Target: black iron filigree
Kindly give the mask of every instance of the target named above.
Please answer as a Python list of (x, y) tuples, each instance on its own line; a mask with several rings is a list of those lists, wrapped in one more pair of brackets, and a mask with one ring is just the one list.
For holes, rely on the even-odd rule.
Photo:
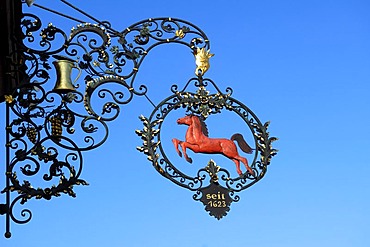
[[(10, 237), (10, 220), (20, 224), (29, 222), (32, 216), (31, 210), (23, 209), (20, 214), (23, 219), (18, 219), (13, 211), (17, 203), (22, 205), (33, 198), (50, 200), (63, 194), (75, 197), (74, 186), (88, 184), (81, 178), (83, 163), (83, 152), (95, 149), (105, 143), (109, 133), (107, 123), (116, 119), (121, 111), (121, 107), (130, 103), (134, 96), (146, 96), (148, 89), (146, 85), (135, 85), (135, 78), (145, 58), (152, 49), (163, 44), (175, 43), (188, 47), (192, 52), (198, 47), (209, 48), (209, 41), (204, 32), (191, 23), (175, 18), (156, 18), (140, 21), (121, 31), (116, 31), (107, 20), (103, 22), (93, 19), (95, 23), (79, 23), (68, 32), (50, 23), (45, 26), (39, 17), (31, 13), (23, 13), (20, 29), (21, 35), (17, 41), (18, 47), (16, 53), (22, 56), (23, 61), (10, 61), (20, 69), (16, 71), (8, 71), (9, 76), (21, 78), (17, 87), (11, 94), (5, 96), (7, 103), (7, 120), (6, 127), (7, 143), (6, 186), (2, 191), (7, 197), (7, 204), (0, 204), (0, 214), (6, 214), (6, 237)], [(80, 74), (71, 80), (72, 88), (67, 90), (52, 86), (59, 78), (57, 64), (62, 60), (70, 61)], [(178, 172), (168, 165), (163, 173), (172, 173), (174, 178)], [(201, 181), (194, 178), (187, 186), (195, 188)], [(151, 122), (149, 128), (154, 128), (157, 123)], [(13, 192), (19, 195), (10, 200)], [(61, 15), (76, 21), (76, 18)], [(183, 176), (179, 174), (180, 184)], [(148, 156), (157, 161), (155, 156)], [(157, 163), (164, 163), (161, 158)], [(151, 150), (156, 149), (153, 143)], [(81, 76), (84, 80), (76, 80)], [(61, 1), (69, 5), (66, 1)]]

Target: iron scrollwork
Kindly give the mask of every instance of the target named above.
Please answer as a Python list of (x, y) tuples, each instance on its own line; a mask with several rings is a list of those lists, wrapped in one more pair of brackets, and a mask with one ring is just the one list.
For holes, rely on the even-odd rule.
[[(143, 152), (152, 163), (154, 167), (160, 174), (174, 183), (187, 189), (195, 192), (193, 199), (203, 202), (206, 210), (213, 216), (219, 219), (226, 215), (232, 202), (240, 201), (237, 193), (248, 188), (262, 179), (266, 173), (267, 169), (272, 157), (277, 154), (278, 150), (272, 148), (272, 143), (278, 139), (274, 137), (270, 137), (268, 130), (269, 122), (262, 124), (255, 114), (246, 106), (232, 97), (232, 88), (227, 88), (225, 93), (221, 92), (217, 86), (212, 80), (199, 76), (189, 80), (183, 89), (179, 91), (177, 85), (173, 85), (171, 90), (173, 94), (158, 104), (149, 117), (139, 116), (144, 125), (144, 129), (135, 131), (143, 141), (143, 145), (137, 148), (141, 152)], [(244, 122), (252, 133), (255, 149), (253, 160), (249, 166), (251, 170), (244, 173), (239, 173), (239, 176), (233, 177), (228, 170), (219, 166), (211, 159), (204, 168), (199, 169), (197, 173), (190, 175), (183, 172), (170, 160), (162, 144), (161, 135), (163, 123), (170, 113), (181, 108), (186, 110), (184, 111), (190, 116), (194, 115), (205, 120), (210, 116), (221, 113), (226, 110), (236, 113)], [(186, 89), (191, 83), (198, 89), (194, 92), (191, 92)], [(211, 94), (206, 87), (212, 87), (215, 92)], [(200, 146), (201, 144), (190, 143), (189, 146), (193, 145)], [(186, 158), (185, 150), (183, 147), (182, 151)], [(175, 142), (176, 147), (180, 142)], [(196, 150), (197, 146), (194, 152), (202, 152)], [(208, 137), (208, 133), (204, 132)]]
[[(41, 19), (34, 14), (24, 13), (21, 23), (22, 39), (18, 40), (19, 46), (18, 53), (23, 55), (25, 68), (23, 80), (11, 95), (6, 95), (7, 109), (7, 121), (6, 126), (7, 144), (6, 186), (2, 191), (7, 197), (7, 204), (1, 204), (0, 213), (6, 214), (6, 237), (10, 237), (10, 221), (20, 224), (28, 223), (33, 216), (29, 209), (20, 210), (21, 219), (15, 216), (14, 210), (17, 203), (22, 205), (31, 199), (49, 199), (66, 194), (75, 198), (74, 186), (89, 184), (81, 177), (83, 166), (83, 152), (95, 149), (106, 142), (109, 132), (107, 122), (115, 120), (120, 112), (120, 106), (129, 104), (134, 96), (145, 96), (148, 90), (146, 85), (135, 86), (134, 80), (144, 59), (152, 49), (162, 44), (175, 43), (186, 46), (194, 52), (199, 47), (209, 49), (209, 41), (204, 32), (191, 23), (175, 18), (156, 18), (140, 21), (121, 31), (115, 31), (109, 22), (81, 23), (74, 27), (67, 33), (52, 24), (43, 27)], [(50, 80), (59, 80), (58, 68), (50, 65), (68, 60), (82, 75), (84, 83), (68, 81), (73, 87), (67, 89), (56, 86), (52, 89)], [(121, 89), (113, 91), (109, 88), (109, 84), (117, 85)], [(11, 192), (15, 192), (19, 195), (11, 200)]]

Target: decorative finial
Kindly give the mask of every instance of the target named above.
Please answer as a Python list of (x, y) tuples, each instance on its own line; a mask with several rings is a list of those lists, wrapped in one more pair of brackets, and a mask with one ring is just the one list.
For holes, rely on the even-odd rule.
[(211, 55), (210, 50), (206, 51), (205, 48), (201, 48), (197, 47), (197, 50), (193, 52), (194, 56), (195, 56), (197, 68), (196, 67), (195, 74), (198, 76), (203, 76), (204, 74), (209, 68), (210, 67), (209, 60), (210, 57), (214, 56), (214, 54), (212, 54)]

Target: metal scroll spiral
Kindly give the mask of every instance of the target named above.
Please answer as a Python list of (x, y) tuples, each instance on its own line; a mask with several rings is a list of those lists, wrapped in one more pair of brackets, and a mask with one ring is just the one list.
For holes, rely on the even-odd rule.
[[(163, 123), (170, 112), (184, 107), (188, 113), (197, 115), (206, 118), (211, 115), (220, 113), (225, 110), (234, 112), (246, 123), (253, 135), (256, 152), (250, 165), (256, 175), (253, 176), (247, 173), (237, 177), (231, 177), (229, 172), (226, 169), (222, 168), (212, 174), (217, 174), (219, 183), (229, 190), (230, 194), (234, 201), (238, 201), (239, 197), (236, 193), (248, 188), (264, 177), (271, 159), (278, 151), (272, 147), (272, 142), (278, 139), (274, 137), (270, 137), (267, 130), (269, 123), (262, 124), (255, 114), (246, 106), (239, 101), (231, 97), (232, 91), (231, 87), (226, 89), (226, 93), (222, 93), (212, 80), (199, 77), (190, 79), (182, 90), (178, 91), (178, 85), (171, 86), (173, 94), (159, 103), (149, 117), (139, 116), (144, 125), (144, 129), (135, 131), (143, 141), (143, 145), (137, 148), (139, 151), (143, 152), (152, 163), (155, 169), (163, 176), (180, 186), (195, 192), (194, 199), (198, 201), (201, 194), (200, 190), (210, 184), (207, 179), (210, 174), (209, 167), (201, 168), (194, 177), (185, 174), (175, 167), (173, 163), (169, 160), (162, 146), (161, 139), (161, 128)], [(194, 84), (197, 89), (196, 93), (187, 91), (188, 84)], [(207, 86), (213, 86), (215, 93), (211, 93), (207, 89)]]
[[(10, 114), (10, 121), (6, 129), (9, 140), (7, 147), (13, 157), (7, 167), (7, 179), (11, 182), (1, 193), (17, 192), (18, 196), (10, 203), (8, 211), (12, 220), (17, 223), (27, 223), (32, 217), (31, 211), (27, 209), (21, 211), (22, 219), (18, 219), (13, 212), (17, 202), (22, 205), (32, 198), (49, 200), (64, 193), (75, 198), (74, 185), (87, 185), (86, 181), (80, 178), (83, 166), (82, 153), (99, 147), (108, 139), (108, 122), (116, 119), (120, 112), (120, 106), (130, 103), (134, 95), (145, 96), (148, 89), (145, 85), (135, 86), (134, 81), (143, 60), (153, 48), (161, 44), (174, 43), (184, 45), (193, 50), (200, 46), (209, 48), (208, 38), (198, 27), (188, 22), (173, 18), (154, 18), (138, 22), (120, 32), (114, 30), (109, 22), (102, 22), (98, 24), (82, 23), (71, 29), (68, 34), (52, 24), (43, 27), (41, 19), (36, 15), (25, 13), (21, 23), (23, 37), (19, 44), (20, 50), (16, 51), (24, 58), (23, 69), (11, 72), (15, 74), (23, 70), (21, 86), (15, 89), (11, 95), (7, 95), (7, 104)], [(53, 92), (49, 81), (55, 82), (52, 62), (61, 57), (65, 57), (76, 62), (77, 66), (82, 72), (84, 83), (75, 84), (76, 91), (65, 93)], [(115, 89), (110, 89), (108, 85), (113, 85)]]

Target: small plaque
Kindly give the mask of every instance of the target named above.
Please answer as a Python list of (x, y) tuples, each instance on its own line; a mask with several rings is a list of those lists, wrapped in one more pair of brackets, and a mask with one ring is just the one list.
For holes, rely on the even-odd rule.
[(229, 194), (229, 190), (221, 186), (217, 183), (213, 182), (210, 182), (212, 183), (208, 186), (199, 190), (202, 194), (202, 196), (200, 200), (205, 206), (205, 210), (212, 216), (213, 216), (219, 220), (220, 219), (224, 216), (226, 216), (228, 211), (230, 210), (230, 205), (232, 201), (232, 200)]

